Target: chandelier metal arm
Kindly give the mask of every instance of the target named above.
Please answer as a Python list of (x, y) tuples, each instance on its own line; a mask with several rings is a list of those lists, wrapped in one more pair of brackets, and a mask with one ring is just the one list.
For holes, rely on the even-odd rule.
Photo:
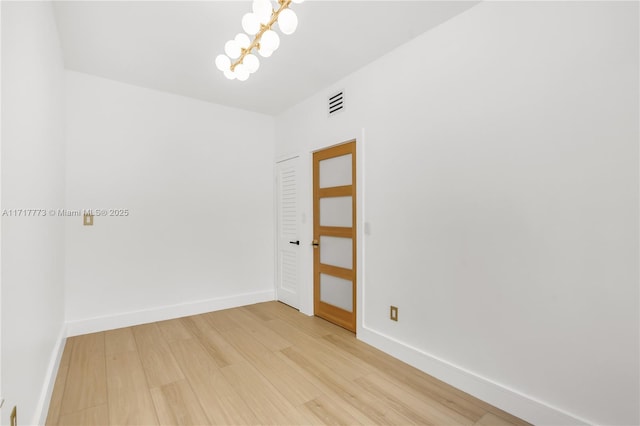
[(231, 64), (230, 69), (232, 71), (234, 71), (237, 65), (242, 64), (245, 57), (255, 48), (259, 48), (262, 35), (268, 30), (270, 30), (274, 23), (276, 23), (281, 12), (289, 7), (292, 1), (293, 0), (278, 0), (280, 6), (278, 10), (273, 12), (270, 21), (266, 24), (261, 24), (260, 30), (256, 34), (254, 40), (250, 43), (248, 47), (241, 49), (241, 54), (236, 61)]

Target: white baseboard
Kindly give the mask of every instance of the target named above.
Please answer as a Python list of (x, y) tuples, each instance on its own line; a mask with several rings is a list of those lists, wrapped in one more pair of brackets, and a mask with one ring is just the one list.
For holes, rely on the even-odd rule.
[(142, 310), (67, 322), (67, 337), (108, 330), (165, 320), (242, 306), (275, 300), (275, 290), (267, 291), (257, 292), (185, 303)]
[(55, 345), (52, 352), (39, 399), (36, 408), (33, 419), (30, 424), (37, 425), (44, 425), (48, 414), (50, 401), (53, 391), (58, 370), (65, 345), (67, 331), (64, 323), (59, 334)]
[(512, 389), (471, 372), (402, 342), (389, 336), (364, 326), (358, 332), (357, 337), (364, 342), (373, 346), (432, 376), (503, 410), (534, 424), (545, 425), (581, 425), (593, 423)]

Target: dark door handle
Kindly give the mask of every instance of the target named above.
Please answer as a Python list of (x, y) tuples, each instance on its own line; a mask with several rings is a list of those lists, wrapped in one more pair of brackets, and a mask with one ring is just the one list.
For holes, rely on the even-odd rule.
[(298, 245), (300, 244), (299, 240), (295, 241), (291, 241), (288, 243)]

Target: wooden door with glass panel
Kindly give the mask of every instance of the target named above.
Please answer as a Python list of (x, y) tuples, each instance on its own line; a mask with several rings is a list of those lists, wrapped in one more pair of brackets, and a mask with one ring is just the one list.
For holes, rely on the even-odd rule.
[(314, 314), (351, 331), (356, 332), (356, 142), (353, 141), (314, 153), (313, 158), (314, 248)]

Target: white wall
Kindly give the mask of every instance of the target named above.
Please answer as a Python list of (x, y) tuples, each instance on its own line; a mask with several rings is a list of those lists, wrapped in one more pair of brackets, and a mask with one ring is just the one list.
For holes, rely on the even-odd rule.
[[(358, 136), (364, 169), (364, 219), (369, 223), (371, 234), (364, 237), (364, 286), (360, 309), (358, 336), (447, 381), (537, 424), (586, 421), (604, 424), (639, 424), (638, 157), (638, 3), (510, 2), (485, 2), (401, 47), (279, 116), (276, 123), (276, 156), (303, 153)], [(326, 116), (326, 96), (338, 89), (345, 89), (347, 110), (331, 119)], [(399, 306), (399, 323), (387, 320), (390, 305)], [(308, 223), (302, 239), (312, 240), (312, 228)], [(309, 218), (311, 197), (307, 191), (305, 212)], [(305, 250), (308, 281), (311, 250)]]
[[(64, 206), (64, 168), (65, 164), (63, 120), (64, 74), (57, 32), (50, 2), (2, 2), (2, 209), (56, 209)], [(36, 424), (46, 413), (51, 386), (50, 377), (55, 368), (64, 326), (64, 220), (54, 217), (6, 217), (2, 218), (2, 299), (1, 303), (2, 347), (2, 392), (6, 399), (0, 423), (8, 425), (11, 408), (17, 404), (19, 424)]]
[(272, 300), (274, 295), (273, 246), (273, 187), (274, 121), (272, 117), (224, 107), (175, 95), (145, 89), (67, 70), (67, 205), (69, 209), (129, 209), (129, 217), (95, 217), (93, 227), (82, 226), (82, 218), (71, 218), (67, 226), (67, 253), (66, 316), (72, 334), (183, 315), (263, 300)]

